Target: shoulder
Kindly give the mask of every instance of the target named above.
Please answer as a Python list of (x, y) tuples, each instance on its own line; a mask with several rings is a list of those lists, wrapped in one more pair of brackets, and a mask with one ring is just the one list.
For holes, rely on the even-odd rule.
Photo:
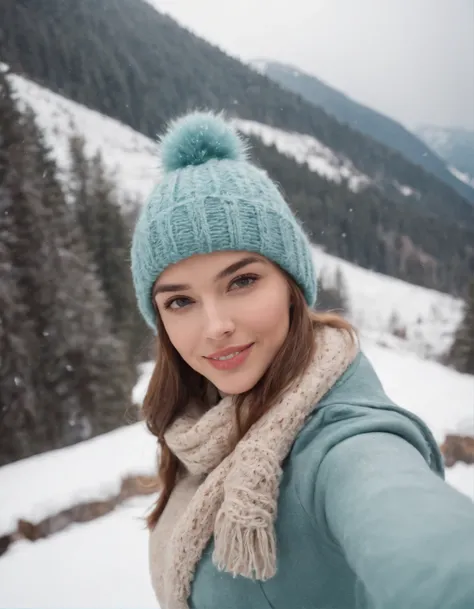
[[(407, 442), (407, 449), (415, 448), (422, 456), (431, 469), (441, 477), (444, 477), (443, 460), (437, 444), (429, 428), (420, 418), (396, 404), (387, 396), (373, 366), (363, 352), (359, 352), (355, 360), (321, 401), (294, 442), (288, 463), (297, 486), (303, 496), (312, 496), (317, 475), (323, 461), (333, 448), (351, 438), (365, 434), (378, 434), (380, 438), (387, 437), (383, 434), (394, 434)], [(373, 451), (374, 442), (367, 442), (367, 450)], [(372, 453), (368, 458), (375, 458)]]

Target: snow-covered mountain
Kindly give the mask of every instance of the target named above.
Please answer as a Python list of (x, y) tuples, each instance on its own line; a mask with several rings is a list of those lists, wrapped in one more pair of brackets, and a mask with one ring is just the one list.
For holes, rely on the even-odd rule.
[[(37, 116), (39, 125), (45, 133), (49, 144), (54, 148), (59, 166), (65, 179), (70, 166), (67, 151), (69, 136), (78, 133), (84, 135), (87, 143), (86, 152), (92, 156), (95, 150), (100, 150), (110, 171), (114, 173), (118, 182), (128, 194), (145, 197), (159, 174), (159, 165), (156, 153), (156, 143), (121, 123), (54, 93), (47, 89), (20, 76), (12, 75), (11, 80), (20, 102), (32, 104)], [(311, 136), (288, 132), (253, 121), (235, 119), (235, 125), (242, 133), (259, 137), (265, 145), (275, 145), (278, 151), (302, 164), (307, 164), (310, 170), (336, 183), (346, 182), (351, 191), (361, 191), (365, 186), (375, 184), (371, 178), (357, 170), (349, 159), (343, 155), (335, 152)], [(394, 181), (393, 185), (402, 195), (418, 197), (418, 193), (408, 186)], [(126, 158), (127, 172), (123, 174), (123, 162)]]
[[(383, 343), (410, 350), (424, 357), (437, 356), (446, 350), (450, 343), (453, 332), (461, 317), (462, 303), (453, 297), (363, 269), (326, 253), (315, 246), (314, 251), (316, 267), (329, 283), (339, 267), (342, 271), (347, 287), (352, 319), (364, 334)], [(107, 167), (114, 175), (121, 193), (142, 200), (149, 194), (160, 173), (156, 143), (119, 122), (62, 97), (20, 76), (12, 75), (10, 79), (20, 103), (31, 105), (61, 170), (61, 177), (66, 183), (69, 169), (68, 138), (75, 133), (80, 135), (86, 140), (86, 153), (91, 156), (99, 149)], [(258, 136), (265, 145), (274, 145), (281, 153), (309, 166), (310, 170), (338, 182), (345, 180), (353, 190), (361, 189), (370, 179), (358, 172), (349, 161), (324, 146), (313, 137), (287, 132), (252, 121), (236, 120), (235, 125), (244, 134)], [(401, 190), (409, 187), (398, 185)], [(399, 337), (406, 334), (406, 340)]]
[(474, 187), (474, 171), (472, 175), (461, 171), (454, 166), (450, 166), (450, 170), (458, 179), (471, 186), (472, 187)]
[[(350, 189), (355, 192), (363, 190), (365, 186), (376, 185), (373, 179), (357, 170), (349, 158), (330, 149), (312, 136), (289, 132), (253, 121), (237, 119), (233, 122), (241, 132), (249, 136), (258, 136), (266, 146), (275, 146), (280, 153), (295, 160), (300, 164), (307, 164), (310, 170), (317, 173), (323, 177), (339, 184), (345, 182)], [(392, 185), (405, 197), (419, 197), (419, 193), (407, 185), (400, 184), (395, 181)]]
[(233, 123), (244, 134), (250, 136), (257, 136), (267, 146), (275, 146), (280, 153), (294, 159), (300, 164), (306, 163), (311, 171), (315, 172), (324, 177), (337, 183), (346, 182), (351, 190), (356, 191), (362, 190), (364, 186), (373, 183), (370, 178), (357, 170), (349, 159), (340, 154), (336, 153), (311, 136), (288, 132), (253, 121), (237, 119)]
[[(439, 443), (448, 432), (474, 434), (474, 384), (470, 376), (460, 374), (424, 357), (441, 353), (448, 346), (461, 314), (461, 303), (454, 298), (366, 270), (327, 254), (314, 246), (314, 260), (319, 273), (330, 284), (340, 269), (346, 283), (352, 319), (361, 332), (362, 347), (373, 364), (391, 398), (426, 421)], [(34, 543), (24, 540), (16, 541), (0, 559), (0, 607), (96, 608), (121, 609), (157, 606), (149, 581), (147, 561), (147, 534), (143, 519), (154, 496), (129, 501), (108, 515), (86, 524), (76, 524), (59, 533)], [(73, 446), (37, 456), (0, 468), (0, 536), (13, 532), (20, 517), (34, 522), (83, 501), (95, 501), (115, 494), (124, 475), (153, 473), (155, 469), (156, 442), (142, 424), (138, 423)], [(20, 102), (32, 105), (60, 167), (62, 180), (67, 181), (69, 168), (67, 141), (69, 135), (78, 134), (86, 138), (86, 152), (91, 155), (100, 150), (109, 169), (115, 173), (118, 186), (123, 194), (145, 198), (159, 175), (155, 143), (120, 123), (60, 97), (20, 77), (12, 75), (11, 79)], [(237, 127), (245, 133), (257, 135), (265, 144), (274, 144), (279, 150), (331, 178), (352, 180), (354, 184), (365, 179), (315, 140), (245, 121), (237, 121)], [(474, 467), (459, 463), (447, 470), (447, 482), (474, 499)], [(143, 364), (141, 377), (133, 393), (134, 403), (141, 404), (149, 380), (153, 364)], [(27, 572), (28, 586), (20, 575)]]
[(428, 128), (426, 134), (419, 132), (412, 133), (395, 120), (357, 102), (320, 79), (293, 66), (261, 58), (248, 62), (250, 67), (278, 83), (284, 88), (300, 95), (312, 104), (322, 108), (340, 122), (348, 125), (353, 129), (359, 131), (392, 149), (397, 151), (413, 163), (422, 167), (453, 188), (467, 200), (474, 203), (474, 190), (465, 186), (473, 186), (470, 182), (454, 171), (450, 171), (449, 164), (464, 172), (470, 173), (447, 157), (429, 140), (434, 136), (437, 142), (449, 135), (450, 139), (455, 138), (456, 145), (466, 141), (466, 134), (445, 131), (441, 133), (432, 133), (436, 128)]
[(474, 131), (460, 128), (450, 128), (431, 125), (422, 125), (416, 129), (416, 134), (437, 154), (449, 164), (449, 169), (458, 179), (474, 188)]

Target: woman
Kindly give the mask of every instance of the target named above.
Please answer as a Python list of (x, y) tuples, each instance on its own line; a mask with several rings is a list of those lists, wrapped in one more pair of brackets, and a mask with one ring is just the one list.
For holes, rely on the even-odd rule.
[(350, 325), (338, 316), (312, 312), (318, 291), (309, 242), (272, 180), (248, 161), (242, 141), (221, 116), (195, 112), (173, 123), (161, 143), (163, 177), (140, 214), (132, 242), (132, 268), (139, 309), (158, 337), (158, 358), (144, 403), (147, 426), (159, 441), (161, 494), (148, 519), (150, 530), (150, 566), (153, 585), (162, 609), (416, 609), (465, 609), (474, 607), (474, 508), (470, 500), (444, 483), (442, 459), (433, 436), (421, 420), (395, 405), (385, 394)]

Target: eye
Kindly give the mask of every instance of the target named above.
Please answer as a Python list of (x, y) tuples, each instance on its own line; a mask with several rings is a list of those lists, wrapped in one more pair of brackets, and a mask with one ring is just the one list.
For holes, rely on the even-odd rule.
[(259, 277), (255, 275), (251, 275), (247, 274), (248, 275), (242, 275), (236, 278), (232, 281), (230, 285), (230, 289), (236, 289), (249, 287), (255, 283), (259, 278)]
[(177, 310), (182, 309), (191, 303), (190, 299), (186, 297), (174, 297), (166, 301), (164, 305), (165, 309)]

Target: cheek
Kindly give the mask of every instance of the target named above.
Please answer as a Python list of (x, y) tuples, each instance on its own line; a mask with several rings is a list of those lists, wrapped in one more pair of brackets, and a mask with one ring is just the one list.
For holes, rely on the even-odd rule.
[(252, 305), (247, 309), (248, 313), (244, 314), (248, 324), (252, 326), (253, 331), (257, 334), (274, 336), (275, 341), (281, 340), (282, 335), (286, 336), (289, 325), (289, 298), (286, 289), (278, 290), (271, 290), (263, 292), (256, 298), (252, 300)]
[(193, 326), (182, 319), (174, 318), (169, 314), (163, 316), (162, 320), (164, 328), (173, 346), (185, 361), (189, 361), (189, 357), (193, 350), (195, 339), (193, 332)]

